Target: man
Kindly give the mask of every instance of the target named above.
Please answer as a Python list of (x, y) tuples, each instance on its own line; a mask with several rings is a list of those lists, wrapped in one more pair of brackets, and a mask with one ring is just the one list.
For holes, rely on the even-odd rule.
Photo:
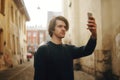
[(54, 18), (53, 18), (50, 22), (48, 29), (49, 34), (51, 38), (51, 42), (50, 40), (47, 44), (40, 46), (34, 56), (34, 67), (35, 69), (34, 80), (74, 80), (73, 71), (73, 59), (76, 59), (81, 57), (90, 55), (94, 51), (96, 44), (96, 40), (97, 36), (96, 31), (96, 26), (95, 19), (93, 17), (89, 17), (88, 24), (88, 30), (90, 30), (91, 34), (91, 36), (86, 46), (76, 47), (72, 45), (62, 44), (62, 38), (64, 38), (66, 32), (69, 28), (69, 24), (67, 20), (62, 16), (58, 16)]

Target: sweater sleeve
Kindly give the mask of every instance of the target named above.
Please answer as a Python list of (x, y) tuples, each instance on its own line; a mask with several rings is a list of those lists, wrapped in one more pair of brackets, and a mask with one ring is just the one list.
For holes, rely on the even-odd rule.
[(34, 80), (46, 80), (47, 72), (47, 62), (46, 51), (44, 46), (40, 46), (42, 47), (39, 47), (37, 51), (34, 55)]
[(92, 54), (93, 50), (94, 51), (96, 44), (96, 39), (90, 38), (88, 42), (85, 46), (78, 47), (72, 46), (71, 52), (73, 53), (71, 53), (74, 60), (75, 59), (82, 57), (87, 56), (91, 54)]

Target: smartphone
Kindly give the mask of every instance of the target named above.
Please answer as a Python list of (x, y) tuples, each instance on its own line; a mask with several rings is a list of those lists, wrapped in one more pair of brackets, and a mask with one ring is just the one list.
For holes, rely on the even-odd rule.
[[(92, 13), (90, 12), (87, 13), (88, 19), (89, 20), (92, 15)], [(89, 25), (87, 29), (89, 29), (89, 30), (93, 28), (90, 26)]]
[(92, 15), (92, 13), (88, 12), (87, 15), (89, 20), (89, 17), (93, 16)]

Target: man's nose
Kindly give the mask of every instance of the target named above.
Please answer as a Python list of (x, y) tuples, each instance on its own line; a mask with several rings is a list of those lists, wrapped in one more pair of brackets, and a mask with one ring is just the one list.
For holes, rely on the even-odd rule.
[(65, 31), (66, 31), (66, 29), (63, 25), (62, 29)]

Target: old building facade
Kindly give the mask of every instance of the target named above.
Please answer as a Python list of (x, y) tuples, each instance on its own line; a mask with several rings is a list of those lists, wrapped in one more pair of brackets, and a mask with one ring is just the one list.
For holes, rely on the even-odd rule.
[[(75, 59), (75, 63), (79, 63), (82, 69), (83, 70), (96, 76), (96, 80), (120, 80), (120, 55), (120, 16), (120, 12), (119, 8), (120, 2), (119, 0), (63, 0), (64, 8), (64, 16), (69, 20), (70, 24), (70, 29), (66, 36), (66, 37), (64, 40), (64, 42), (70, 42), (73, 44), (77, 46), (85, 45), (90, 36), (90, 32), (85, 28), (87, 28), (86, 23), (87, 25), (87, 13), (89, 12), (93, 13), (94, 18), (95, 17), (97, 25), (97, 32), (98, 36), (97, 40), (97, 44), (96, 48), (94, 52), (91, 56), (86, 57), (76, 60)], [(71, 41), (68, 40), (70, 39)]]
[(29, 53), (33, 53), (38, 49), (39, 45), (45, 42), (46, 42), (46, 29), (40, 28), (38, 27), (40, 26), (28, 26), (27, 29), (27, 52)]
[(26, 10), (23, 0), (0, 0), (0, 70), (5, 69), (3, 68), (11, 67), (15, 65), (19, 64), (20, 58), (25, 59), (25, 55), (27, 47), (26, 44), (27, 44), (26, 41), (26, 21), (30, 20), (29, 19), (29, 16)]

